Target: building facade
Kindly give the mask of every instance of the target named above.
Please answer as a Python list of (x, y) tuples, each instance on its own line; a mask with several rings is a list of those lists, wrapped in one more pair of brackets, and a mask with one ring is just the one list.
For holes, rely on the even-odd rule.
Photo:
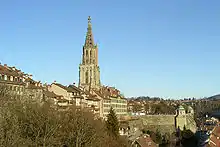
[(23, 95), (25, 86), (25, 82), (24, 73), (20, 70), (19, 70), (14, 67), (10, 67), (6, 64), (2, 65), (0, 63), (0, 80), (1, 92), (2, 94), (5, 93), (11, 94), (17, 96)]
[(26, 74), (20, 70), (19, 70), (15, 67), (11, 67), (6, 64), (2, 65), (0, 63), (0, 79), (1, 93), (3, 90), (12, 96), (19, 97), (21, 96), (24, 97), (32, 98), (36, 100), (36, 99), (40, 101), (43, 97), (43, 88), (41, 83), (39, 82), (37, 82), (32, 79), (32, 75)]

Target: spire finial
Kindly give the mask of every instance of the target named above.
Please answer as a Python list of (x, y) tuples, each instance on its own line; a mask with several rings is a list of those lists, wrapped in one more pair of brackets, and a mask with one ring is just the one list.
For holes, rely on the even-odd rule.
[(92, 17), (88, 16), (88, 25), (86, 37), (85, 44), (84, 46), (87, 47), (85, 46), (90, 46), (94, 47), (94, 43), (93, 39), (92, 30), (91, 18)]
[(88, 23), (91, 23), (91, 18), (92, 17), (88, 16)]

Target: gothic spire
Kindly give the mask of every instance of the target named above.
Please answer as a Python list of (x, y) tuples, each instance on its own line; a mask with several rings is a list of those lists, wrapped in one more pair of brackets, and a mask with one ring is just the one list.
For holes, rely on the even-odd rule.
[(91, 47), (95, 46), (93, 38), (92, 29), (91, 18), (89, 15), (88, 20), (88, 25), (86, 37), (85, 44), (84, 46), (87, 47)]

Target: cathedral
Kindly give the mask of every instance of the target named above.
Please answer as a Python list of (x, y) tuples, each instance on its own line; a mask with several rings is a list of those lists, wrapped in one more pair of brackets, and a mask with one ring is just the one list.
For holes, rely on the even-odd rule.
[(91, 18), (89, 15), (88, 20), (88, 24), (85, 42), (83, 46), (82, 60), (79, 66), (79, 87), (80, 87), (86, 90), (95, 89), (99, 89), (101, 85), (100, 78), (100, 71), (98, 63), (98, 48), (97, 44), (94, 43), (94, 40), (92, 30)]

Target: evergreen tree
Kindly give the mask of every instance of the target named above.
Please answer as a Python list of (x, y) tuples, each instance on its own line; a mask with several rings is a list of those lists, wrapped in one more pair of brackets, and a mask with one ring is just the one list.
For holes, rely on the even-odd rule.
[(115, 113), (112, 107), (111, 106), (109, 114), (107, 116), (106, 127), (109, 135), (117, 138), (119, 135), (119, 122)]
[(187, 130), (186, 129), (186, 126), (184, 124), (183, 131)]

